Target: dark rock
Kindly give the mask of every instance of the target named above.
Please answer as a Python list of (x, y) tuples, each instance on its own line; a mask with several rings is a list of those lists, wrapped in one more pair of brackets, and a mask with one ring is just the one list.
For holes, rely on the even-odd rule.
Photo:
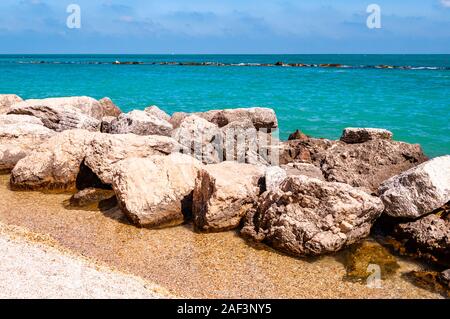
[(70, 198), (70, 205), (73, 207), (84, 207), (99, 203), (99, 202), (110, 199), (115, 197), (114, 191), (110, 190), (91, 188), (86, 189), (82, 190), (75, 194)]

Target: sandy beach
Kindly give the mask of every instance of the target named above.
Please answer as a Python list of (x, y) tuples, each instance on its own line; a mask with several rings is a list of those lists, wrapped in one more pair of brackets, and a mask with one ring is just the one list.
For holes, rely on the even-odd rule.
[[(108, 211), (65, 209), (64, 204), (71, 194), (45, 194), (38, 192), (11, 192), (8, 187), (9, 175), (0, 175), (0, 230), (0, 251), (7, 259), (15, 262), (2, 263), (1, 279), (2, 297), (19, 297), (70, 298), (75, 297), (98, 298), (102, 297), (149, 298), (172, 296), (191, 298), (440, 298), (440, 296), (415, 286), (401, 277), (404, 272), (421, 269), (421, 265), (403, 259), (399, 259), (400, 268), (395, 275), (383, 281), (381, 290), (368, 288), (365, 284), (343, 280), (346, 271), (339, 255), (310, 259), (300, 259), (290, 257), (263, 246), (251, 247), (233, 231), (213, 234), (196, 234), (190, 225), (157, 230), (140, 229), (130, 225), (117, 207)], [(81, 280), (72, 280), (81, 271)], [(70, 287), (79, 282), (75, 290)]]

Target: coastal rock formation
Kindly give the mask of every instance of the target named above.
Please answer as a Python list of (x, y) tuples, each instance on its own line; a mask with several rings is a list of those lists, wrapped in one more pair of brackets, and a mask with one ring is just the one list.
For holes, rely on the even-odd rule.
[(171, 123), (174, 129), (179, 128), (181, 124), (185, 119), (191, 115), (192, 114), (190, 114), (183, 112), (175, 112), (170, 118), (169, 123)]
[(69, 201), (70, 202), (70, 206), (75, 207), (84, 207), (98, 203), (102, 201), (110, 199), (116, 196), (113, 190), (103, 189), (91, 188), (87, 188), (78, 192), (71, 197)]
[(441, 283), (445, 285), (450, 289), (450, 269), (443, 271), (440, 275), (440, 279)]
[(386, 181), (381, 185), (378, 192), (385, 205), (387, 214), (394, 217), (416, 218), (432, 212), (450, 201), (450, 156), (443, 156), (424, 163)]
[(9, 112), (11, 106), (24, 100), (18, 96), (13, 94), (0, 94), (0, 114), (5, 114), (8, 112)]
[(260, 242), (264, 242), (281, 251), (297, 256), (318, 255), (335, 252), (364, 238), (369, 235), (372, 224), (381, 214), (384, 208), (381, 200), (346, 184), (325, 182), (304, 176), (288, 177), (278, 189), (264, 194), (260, 199), (256, 211), (250, 212), (247, 216), (242, 235)]
[(121, 112), (119, 108), (108, 98), (104, 98), (98, 101), (90, 97), (82, 96), (78, 96), (76, 97), (64, 97), (40, 99), (29, 99), (13, 105), (11, 109), (26, 108), (46, 108), (50, 109), (61, 108), (71, 108), (88, 116), (97, 120), (101, 120), (105, 116), (118, 116)]
[(122, 135), (114, 135), (90, 132), (85, 130), (70, 130), (56, 135), (50, 139), (39, 148), (18, 162), (12, 172), (11, 179), (11, 187), (15, 189), (72, 189), (77, 187), (82, 189), (100, 184), (112, 184), (112, 165), (117, 162), (130, 157), (146, 157), (161, 154), (169, 154), (178, 147), (177, 143), (169, 137), (159, 136), (137, 136), (132, 134)]
[(134, 224), (143, 227), (152, 227), (173, 226), (183, 223), (186, 215), (190, 215), (192, 208), (192, 193), (197, 172), (203, 166), (200, 162), (189, 156), (175, 153), (168, 156), (153, 156), (145, 159), (131, 158), (117, 163), (114, 167), (113, 188), (116, 194), (121, 209)]
[(111, 126), (113, 122), (117, 119), (117, 117), (111, 116), (106, 116), (102, 118), (101, 123), (101, 127), (100, 129), (101, 133), (107, 133), (111, 132)]
[(394, 236), (404, 242), (404, 246), (410, 251), (413, 251), (417, 255), (448, 266), (450, 265), (450, 221), (433, 214), (431, 214), (416, 221), (400, 224), (396, 227)]
[(185, 154), (190, 155), (206, 164), (212, 164), (221, 162), (223, 158), (222, 133), (218, 126), (195, 115), (193, 115), (184, 119), (178, 128), (173, 131), (172, 136), (183, 148), (181, 151)]
[(335, 146), (338, 142), (325, 139), (307, 138), (302, 139), (297, 139), (288, 141), (281, 144), (280, 156), (280, 165), (288, 164), (293, 162), (297, 162), (310, 163), (320, 167), (321, 160), (322, 160), (326, 151), (331, 148)]
[(294, 133), (290, 134), (289, 138), (288, 139), (289, 141), (296, 140), (307, 140), (308, 138), (308, 136), (303, 133), (299, 130), (297, 129)]
[(252, 209), (257, 200), (260, 190), (261, 181), (265, 171), (265, 167), (248, 164), (233, 162), (223, 162), (219, 164), (205, 166), (198, 174), (193, 195), (193, 213), (195, 226), (200, 230), (207, 231), (220, 231), (232, 229), (238, 227), (243, 216)]
[(42, 121), (40, 119), (33, 116), (23, 115), (14, 115), (10, 114), (12, 115), (0, 115), (0, 125), (22, 124), (30, 124), (39, 125), (43, 126), (44, 125)]
[(250, 120), (258, 131), (263, 128), (271, 130), (278, 128), (278, 122), (274, 110), (267, 108), (254, 107), (256, 108), (241, 108), (235, 109), (213, 110), (205, 112), (200, 112), (191, 114), (183, 113), (174, 113), (170, 122), (174, 125), (174, 128), (177, 128), (179, 123), (183, 122), (183, 119), (191, 115), (195, 115), (215, 124), (220, 127), (224, 127), (230, 123), (238, 121)]
[(171, 118), (172, 117), (156, 106), (154, 105), (147, 107), (144, 111), (158, 118), (167, 122), (170, 122)]
[(341, 142), (337, 142), (322, 153), (317, 156), (320, 160), (320, 167), (327, 181), (346, 183), (355, 187), (364, 187), (375, 193), (384, 181), (421, 163), (427, 160), (420, 146), (411, 144), (386, 140), (373, 140), (360, 144), (348, 144)]
[(393, 133), (389, 131), (384, 129), (366, 128), (346, 128), (343, 133), (340, 140), (348, 144), (354, 144), (363, 143), (372, 140), (379, 139), (392, 140), (393, 136)]
[(325, 181), (325, 179), (323, 175), (321, 170), (316, 166), (312, 164), (306, 163), (293, 162), (286, 165), (283, 165), (280, 167), (286, 171), (288, 176), (296, 176), (303, 175), (308, 177), (315, 178), (320, 180)]
[(59, 105), (61, 106), (39, 104), (39, 100), (35, 100), (38, 102), (29, 103), (28, 100), (14, 105), (7, 114), (27, 115), (36, 117), (40, 119), (46, 127), (55, 131), (60, 132), (73, 129), (84, 129), (90, 131), (99, 131), (101, 123), (99, 120), (84, 114), (74, 107), (66, 105)]
[(18, 161), (25, 157), (33, 151), (55, 134), (54, 132), (41, 125), (27, 122), (20, 122), (13, 124), (2, 124), (0, 118), (0, 172), (9, 171), (16, 165)]
[(280, 186), (288, 176), (288, 174), (285, 169), (282, 168), (277, 166), (271, 166), (266, 169), (265, 176), (265, 190), (268, 191), (273, 191), (279, 188)]
[(116, 134), (126, 134), (130, 133), (138, 135), (157, 135), (170, 136), (173, 128), (170, 123), (151, 114), (147, 112), (138, 110), (133, 111), (128, 113), (124, 113), (120, 115), (117, 119), (112, 121), (110, 127), (110, 131), (107, 133)]

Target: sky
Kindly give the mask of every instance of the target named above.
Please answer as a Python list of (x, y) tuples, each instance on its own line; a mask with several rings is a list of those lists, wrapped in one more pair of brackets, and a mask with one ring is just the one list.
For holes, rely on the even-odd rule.
[[(10, 0), (0, 0), (0, 54), (30, 53), (65, 53), (208, 54), (268, 54), (323, 53), (450, 53), (450, 0), (228, 0)], [(369, 4), (378, 4), (381, 10), (381, 29), (368, 29), (366, 22), (369, 15), (366, 10)], [(81, 10), (81, 28), (67, 28), (67, 7), (71, 4), (77, 4)]]

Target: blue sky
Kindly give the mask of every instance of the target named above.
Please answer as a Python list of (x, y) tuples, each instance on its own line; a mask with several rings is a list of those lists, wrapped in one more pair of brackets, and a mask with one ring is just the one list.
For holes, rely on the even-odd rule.
[[(450, 0), (230, 0), (48, 0), (1, 0), (0, 5), (0, 53), (299, 53), (450, 53)], [(366, 7), (373, 2), (381, 6), (382, 12), (382, 29), (368, 29), (366, 25)], [(80, 5), (82, 29), (69, 29), (66, 25), (66, 8), (71, 2)]]

